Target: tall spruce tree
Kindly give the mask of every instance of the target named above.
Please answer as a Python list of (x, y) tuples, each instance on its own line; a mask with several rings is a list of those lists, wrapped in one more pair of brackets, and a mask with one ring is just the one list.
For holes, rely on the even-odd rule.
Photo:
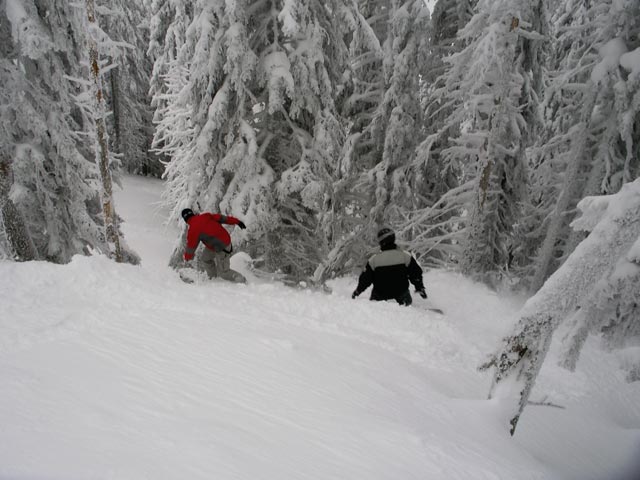
[(462, 205), (468, 204), (470, 185), (464, 183), (462, 164), (442, 155), (442, 150), (448, 146), (449, 139), (460, 136), (460, 126), (451, 116), (459, 100), (447, 90), (447, 58), (463, 49), (466, 43), (457, 34), (472, 18), (476, 0), (439, 0), (435, 5), (431, 18), (432, 23), (430, 41), (426, 47), (426, 56), (420, 94), (424, 112), (424, 139), (417, 149), (409, 175), (414, 200), (412, 210), (405, 216), (401, 230), (413, 252), (419, 256), (422, 263), (439, 266), (447, 265), (460, 254), (460, 239), (463, 231), (459, 228), (463, 221), (461, 217)]
[(390, 2), (377, 0), (362, 0), (351, 6), (350, 14), (351, 33), (344, 73), (336, 88), (337, 98), (336, 105), (346, 131), (339, 163), (339, 180), (334, 185), (331, 204), (333, 238), (331, 242), (332, 247), (314, 274), (316, 281), (322, 281), (328, 277), (351, 271), (360, 267), (368, 250), (370, 223), (368, 219), (372, 197), (367, 188), (362, 188), (362, 172), (372, 168), (377, 162), (380, 140), (372, 136), (371, 124), (384, 92), (382, 65), (384, 56), (382, 45), (388, 28)]
[(341, 110), (348, 121), (349, 129), (346, 142), (345, 159), (348, 166), (347, 179), (341, 183), (350, 185), (352, 194), (348, 196), (341, 214), (348, 219), (338, 241), (322, 267), (323, 271), (335, 274), (362, 264), (377, 228), (391, 220), (397, 221), (401, 214), (412, 205), (413, 197), (408, 178), (408, 172), (423, 131), (422, 111), (418, 102), (421, 78), (425, 75), (425, 60), (429, 31), (429, 13), (422, 1), (367, 1), (359, 3), (359, 11), (356, 20), (359, 27), (352, 39), (350, 47), (351, 58), (349, 74), (345, 83), (345, 97)]
[(472, 185), (472, 199), (465, 207), (468, 215), (460, 265), (463, 272), (493, 284), (510, 266), (514, 246), (512, 238), (515, 224), (519, 215), (521, 203), (525, 198), (526, 172), (525, 152), (531, 127), (526, 121), (527, 110), (536, 108), (536, 96), (532, 89), (531, 75), (535, 49), (529, 43), (538, 41), (543, 37), (531, 29), (539, 12), (537, 4), (528, 2), (491, 2), (479, 1), (477, 12), (460, 34), (467, 47), (447, 60), (451, 65), (447, 73), (447, 89), (457, 105), (447, 122), (460, 125), (460, 134), (442, 153), (447, 161), (462, 164), (464, 175)]
[[(10, 202), (4, 202), (4, 208), (13, 203), (16, 213), (23, 221), (22, 233), (31, 238), (36, 254), (18, 255), (25, 259), (33, 257), (59, 262), (67, 262), (76, 253), (86, 253), (91, 249), (106, 251), (106, 241), (101, 229), (100, 208), (97, 192), (97, 172), (92, 151), (81, 134), (88, 126), (81, 111), (76, 105), (75, 97), (82, 94), (81, 88), (70, 82), (68, 77), (82, 77), (81, 64), (86, 53), (83, 49), (82, 10), (65, 3), (13, 2), (10, 10), (4, 1), (0, 5), (2, 55), (0, 59), (0, 142), (2, 146), (4, 183), (10, 179)], [(4, 228), (11, 228), (7, 223), (10, 219), (5, 217)]]
[(429, 30), (429, 13), (423, 2), (417, 1), (391, 2), (386, 37), (383, 42), (382, 82), (383, 92), (368, 129), (371, 137), (378, 141), (374, 166), (365, 172), (366, 186), (371, 189), (372, 204), (369, 214), (369, 218), (373, 225), (381, 225), (398, 216), (398, 212), (413, 206), (413, 195), (408, 181), (407, 174), (414, 159), (416, 147), (420, 142), (423, 132), (423, 122), (420, 104), (416, 100), (420, 90), (420, 80), (426, 74), (425, 63)]
[(577, 202), (584, 196), (617, 191), (623, 183), (637, 177), (639, 170), (637, 157), (638, 145), (638, 105), (633, 100), (638, 88), (631, 72), (622, 65), (621, 58), (628, 51), (638, 47), (640, 5), (632, 1), (587, 3), (575, 0), (556, 7), (551, 19), (554, 41), (544, 102), (545, 130), (533, 150), (532, 189), (535, 211), (531, 224), (539, 227), (530, 229), (522, 248), (535, 259), (529, 274), (523, 273), (530, 290), (536, 291), (582, 239), (582, 234), (569, 228)]
[(149, 43), (149, 5), (145, 2), (110, 1), (109, 8), (102, 8), (101, 25), (103, 29), (112, 40), (123, 46), (114, 50), (110, 59), (111, 66), (105, 77), (105, 91), (107, 103), (112, 113), (108, 123), (110, 130), (110, 147), (113, 153), (117, 155), (123, 168), (130, 173), (158, 176), (162, 174), (162, 165), (158, 159), (151, 151), (151, 143), (153, 136), (151, 98), (148, 94), (152, 67), (152, 61), (146, 54)]

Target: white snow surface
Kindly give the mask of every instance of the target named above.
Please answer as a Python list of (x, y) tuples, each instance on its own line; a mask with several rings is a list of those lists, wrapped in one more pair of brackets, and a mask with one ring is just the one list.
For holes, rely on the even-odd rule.
[(431, 304), (443, 309), (445, 316), (429, 312), (421, 298), (411, 308), (350, 298), (356, 277), (334, 280), (332, 294), (293, 289), (253, 278), (244, 268), (245, 254), (236, 254), (231, 263), (250, 277), (248, 286), (215, 281), (187, 286), (166, 266), (177, 232), (162, 225), (167, 213), (158, 209), (161, 181), (127, 176), (115, 199), (127, 241), (142, 257), (142, 266), (118, 265), (101, 256), (75, 257), (70, 264), (0, 262), (0, 479), (352, 479), (356, 480), (493, 479), (632, 480), (640, 471), (640, 382), (626, 384), (615, 355), (601, 351), (597, 339), (589, 339), (575, 373), (556, 367), (552, 350), (531, 398), (565, 407), (531, 405), (525, 410), (515, 437), (510, 437), (502, 415), (505, 405), (486, 398), (491, 375), (475, 369), (510, 328), (523, 301), (491, 291), (454, 273), (433, 270), (424, 275)]
[(622, 54), (620, 58), (620, 63), (623, 67), (634, 75), (640, 75), (640, 46), (634, 50), (630, 52)]
[(620, 63), (621, 56), (627, 52), (627, 48), (624, 42), (621, 38), (614, 38), (599, 48), (599, 53), (601, 58), (600, 62), (593, 68), (591, 75), (591, 79), (595, 84), (603, 81), (607, 74), (617, 68)]

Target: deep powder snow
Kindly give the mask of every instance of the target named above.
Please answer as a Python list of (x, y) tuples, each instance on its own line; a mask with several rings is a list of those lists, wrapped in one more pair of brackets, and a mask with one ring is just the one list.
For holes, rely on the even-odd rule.
[[(619, 356), (600, 350), (597, 339), (590, 339), (574, 374), (555, 365), (553, 350), (540, 375), (532, 399), (557, 406), (528, 406), (513, 438), (509, 436), (502, 404), (486, 399), (490, 376), (475, 369), (510, 327), (522, 302), (474, 283), (454, 273), (433, 270), (424, 276), (431, 303), (416, 298), (414, 307), (406, 308), (391, 304), (349, 299), (356, 277), (332, 281), (333, 294), (297, 290), (255, 278), (245, 268), (246, 255), (236, 254), (231, 263), (249, 277), (250, 285), (235, 285), (220, 281), (186, 285), (166, 266), (177, 234), (177, 224), (163, 225), (166, 213), (158, 207), (161, 181), (128, 176), (115, 200), (128, 244), (142, 257), (142, 266), (118, 265), (101, 256), (75, 257), (69, 265), (0, 262), (0, 478), (5, 479), (354, 479), (448, 479), (530, 479), (631, 480), (640, 470), (640, 382), (625, 384)], [(441, 307), (445, 316), (426, 311), (427, 306)]]

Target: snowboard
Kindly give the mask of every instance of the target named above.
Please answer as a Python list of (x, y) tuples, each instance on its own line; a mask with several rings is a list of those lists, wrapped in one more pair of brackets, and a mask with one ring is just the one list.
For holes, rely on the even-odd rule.
[(231, 282), (232, 283), (247, 283), (246, 278), (241, 274), (233, 270), (229, 270), (222, 275), (210, 280), (206, 273), (190, 267), (183, 267), (177, 270), (181, 280), (188, 284), (205, 283), (210, 281), (219, 279)]
[(442, 315), (444, 315), (444, 311), (443, 310), (432, 305), (432, 304), (429, 299), (425, 299), (419, 298), (418, 302), (414, 301), (413, 306), (419, 309), (435, 313)]
[(444, 311), (438, 308), (426, 308), (426, 310), (442, 315), (444, 315)]

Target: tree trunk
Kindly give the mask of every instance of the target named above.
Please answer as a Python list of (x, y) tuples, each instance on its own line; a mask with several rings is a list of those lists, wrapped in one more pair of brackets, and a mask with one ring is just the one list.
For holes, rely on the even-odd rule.
[(118, 262), (123, 261), (117, 225), (117, 218), (113, 203), (112, 180), (109, 165), (109, 154), (105, 119), (106, 111), (101, 81), (98, 47), (91, 30), (97, 27), (94, 0), (86, 0), (87, 15), (89, 23), (89, 47), (90, 73), (93, 84), (94, 107), (93, 111), (97, 134), (96, 157), (99, 167), (102, 184), (102, 203), (107, 242), (111, 251), (108, 254)]
[[(115, 141), (114, 144), (116, 152), (120, 154), (125, 154), (122, 133), (122, 110), (120, 101), (119, 80), (119, 67), (113, 67), (109, 73), (111, 88), (111, 92), (113, 115), (113, 121), (115, 137)], [(126, 171), (130, 171), (128, 167)]]
[(0, 217), (1, 225), (4, 229), (10, 250), (16, 260), (21, 261), (29, 261), (37, 258), (37, 253), (29, 232), (22, 216), (9, 196), (12, 181), (9, 160), (0, 153)]

